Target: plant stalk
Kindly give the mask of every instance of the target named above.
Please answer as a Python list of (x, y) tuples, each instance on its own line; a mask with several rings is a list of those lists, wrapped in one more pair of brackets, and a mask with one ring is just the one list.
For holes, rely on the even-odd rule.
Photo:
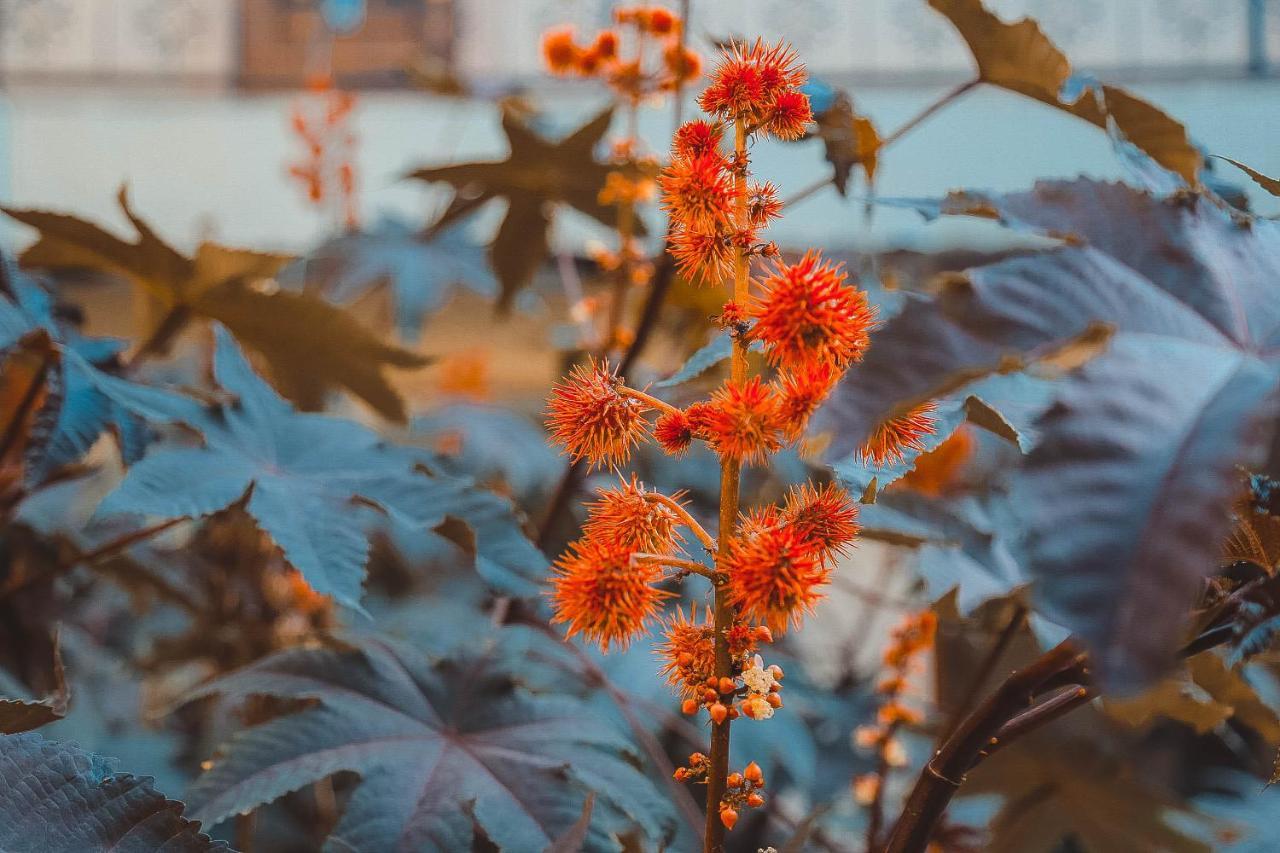
[[(727, 717), (721, 724), (713, 723), (707, 780), (706, 830), (704, 836), (704, 853), (722, 853), (725, 829), (719, 817), (720, 804), (725, 792), (729, 763), (730, 721)], [(722, 457), (718, 557), (724, 559), (732, 544), (739, 510), (741, 463), (737, 458)], [(727, 634), (733, 622), (733, 611), (723, 584), (716, 584), (713, 603), (714, 625), (715, 674), (722, 678), (732, 676)], [(737, 258), (732, 293), (734, 302), (745, 305), (749, 287), (749, 256), (745, 250), (740, 250)], [(739, 384), (746, 379), (748, 365), (746, 344), (738, 337), (734, 337), (730, 380)], [(737, 223), (744, 227), (747, 223), (747, 187), (745, 169), (740, 167), (735, 177), (735, 202)], [(735, 123), (735, 153), (739, 167), (745, 166), (747, 128), (740, 118)]]

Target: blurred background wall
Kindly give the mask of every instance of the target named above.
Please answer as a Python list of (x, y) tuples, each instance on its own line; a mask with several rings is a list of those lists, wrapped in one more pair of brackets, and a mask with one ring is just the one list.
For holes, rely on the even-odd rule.
[[(61, 208), (122, 225), (112, 197), (118, 184), (129, 180), (137, 205), (181, 244), (209, 235), (266, 248), (300, 250), (324, 230), (285, 173), (298, 148), (287, 123), (290, 105), (309, 70), (331, 63), (340, 85), (363, 90), (355, 118), (362, 215), (371, 220), (386, 210), (421, 218), (440, 202), (430, 191), (397, 180), (412, 166), (503, 153), (493, 97), (521, 91), (558, 119), (586, 114), (602, 100), (593, 88), (550, 80), (539, 72), (539, 36), (547, 27), (569, 20), (586, 33), (608, 22), (608, 0), (118, 0), (0, 0), (0, 197), (16, 204)], [(1032, 14), (1082, 71), (1129, 84), (1184, 122), (1206, 150), (1238, 158), (1270, 173), (1280, 172), (1280, 85), (1271, 72), (1280, 65), (1280, 0), (995, 0), (990, 4), (1006, 18)], [(967, 56), (955, 32), (920, 0), (692, 0), (694, 42), (734, 35), (790, 38), (815, 74), (853, 90), (859, 108), (887, 130), (969, 73)], [(957, 185), (1017, 188), (1040, 176), (1120, 173), (1103, 133), (1008, 93), (979, 91), (933, 118), (883, 168), (877, 191), (887, 195), (935, 195)], [(868, 225), (858, 205), (827, 193), (796, 209), (780, 234), (839, 245), (921, 239), (902, 216), (882, 212)], [(771, 151), (766, 145), (758, 162), (786, 193), (822, 176), (821, 155)], [(423, 92), (410, 69), (458, 77), (482, 97), (478, 101)], [(641, 129), (655, 150), (663, 150), (671, 128), (670, 110), (647, 112)], [(569, 219), (559, 238), (574, 243), (590, 237)], [(319, 9), (324, 8), (347, 34), (332, 39)], [(22, 236), (4, 224), (0, 241), (11, 243)]]

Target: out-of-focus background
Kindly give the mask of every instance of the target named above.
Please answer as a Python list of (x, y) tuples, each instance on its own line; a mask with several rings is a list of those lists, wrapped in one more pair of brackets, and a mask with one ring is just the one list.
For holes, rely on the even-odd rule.
[[(551, 80), (540, 68), (539, 36), (548, 26), (573, 21), (587, 35), (608, 23), (611, 4), (605, 0), (338, 0), (327, 3), (332, 21), (350, 15), (352, 32), (331, 41), (312, 0), (0, 0), (0, 197), (10, 203), (71, 210), (103, 222), (124, 224), (114, 202), (115, 187), (127, 180), (138, 207), (183, 245), (207, 236), (262, 248), (301, 251), (324, 230), (284, 169), (297, 147), (288, 125), (289, 106), (310, 67), (330, 61), (339, 86), (364, 90), (351, 123), (358, 134), (359, 207), (365, 221), (391, 210), (420, 219), (439, 203), (430, 189), (397, 180), (411, 167), (502, 153), (497, 112), (482, 100), (440, 97), (415, 86), (413, 68), (455, 76), (483, 98), (518, 91), (532, 96), (558, 121), (598, 106), (604, 96), (596, 86)], [(1280, 169), (1280, 3), (1273, 0), (999, 0), (990, 5), (1005, 18), (1033, 15), (1081, 71), (1128, 85), (1184, 122), (1199, 144), (1273, 174)], [(964, 44), (922, 0), (736, 0), (692, 4), (692, 41), (765, 33), (790, 39), (815, 76), (852, 89), (859, 109), (890, 129), (970, 72)], [(1104, 134), (1062, 113), (1002, 92), (979, 90), (961, 108), (944, 110), (902, 144), (880, 174), (881, 195), (934, 195), (956, 186), (1016, 189), (1041, 176), (1121, 173)], [(862, 222), (861, 205), (825, 193), (790, 212), (774, 233), (779, 242), (912, 245), (932, 237), (912, 216), (880, 213), (871, 230)], [(764, 150), (757, 155), (758, 169), (788, 192), (825, 175), (823, 158)], [(672, 127), (669, 107), (644, 114), (641, 133), (660, 151)], [(570, 218), (559, 238), (574, 244), (580, 239)], [(11, 245), (20, 235), (6, 222), (0, 236)]]

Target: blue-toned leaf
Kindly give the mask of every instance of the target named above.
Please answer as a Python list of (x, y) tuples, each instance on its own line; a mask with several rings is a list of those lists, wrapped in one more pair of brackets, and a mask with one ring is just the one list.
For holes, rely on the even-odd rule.
[(151, 779), (113, 771), (111, 761), (73, 746), (46, 740), (34, 733), (0, 736), (0, 770), (6, 783), (0, 787), (0, 848), (9, 853), (84, 853), (109, 850), (118, 853), (177, 853), (229, 849), (199, 832), (199, 823), (183, 817), (183, 805), (154, 790)]
[(0, 350), (6, 349), (31, 330), (44, 329), (62, 351), (58, 382), (61, 399), (47, 444), (37, 464), (28, 469), (28, 483), (40, 482), (58, 468), (79, 460), (105, 431), (111, 431), (116, 437), (126, 464), (140, 458), (149, 437), (146, 426), (138, 415), (102, 391), (99, 383), (106, 378), (122, 384), (130, 384), (107, 373), (124, 345), (113, 339), (84, 337), (55, 318), (52, 298), (44, 289), (11, 265), (7, 258), (0, 257), (16, 298), (16, 303), (0, 293)]
[(234, 403), (209, 408), (185, 405), (168, 392), (148, 392), (142, 402), (154, 414), (186, 421), (203, 433), (204, 446), (197, 448), (164, 448), (154, 451), (130, 470), (118, 488), (101, 502), (99, 516), (127, 513), (164, 517), (201, 516), (223, 509), (247, 496), (246, 509), (315, 590), (349, 606), (358, 607), (368, 549), (369, 525), (381, 514), (431, 530), (453, 515), (474, 528), (482, 574), (495, 579), (505, 589), (531, 595), (546, 563), (520, 530), (509, 503), (495, 495), (476, 488), (470, 480), (433, 475), (423, 469), (421, 453), (387, 444), (371, 431), (355, 423), (331, 417), (297, 412), (254, 373), (228, 333), (219, 327), (214, 375), (223, 389), (237, 396)]
[[(699, 349), (671, 376), (654, 384), (658, 388), (674, 387), (696, 378), (732, 355), (733, 339), (728, 331), (721, 331), (710, 342)], [(759, 341), (752, 341), (747, 348), (751, 351), (759, 352), (763, 351), (763, 343)]]
[(503, 407), (465, 402), (455, 402), (413, 419), (410, 431), (440, 453), (438, 464), (449, 473), (464, 475), (511, 495), (523, 506), (528, 506), (551, 489), (563, 471), (563, 463), (548, 443), (543, 429), (527, 417)]
[(500, 289), (481, 246), (468, 237), (468, 220), (458, 221), (429, 236), (401, 221), (387, 217), (379, 221), (371, 231), (345, 234), (325, 243), (281, 273), (282, 280), (289, 285), (301, 284), (340, 304), (350, 303), (373, 288), (386, 284), (391, 290), (396, 327), (403, 340), (417, 342), (425, 319), (445, 304), (458, 289), (465, 287), (485, 297), (496, 298)]
[(583, 797), (590, 791), (597, 793), (586, 848), (607, 850), (612, 835), (635, 827), (655, 843), (670, 835), (673, 820), (667, 804), (653, 794), (651, 783), (636, 769), (625, 737), (572, 698), (533, 694), (512, 686), (511, 675), (490, 654), (480, 650), (462, 659), (434, 664), (410, 649), (370, 639), (352, 651), (302, 650), (280, 653), (202, 688), (197, 695), (220, 694), (232, 700), (254, 695), (317, 700), (314, 706), (239, 733), (190, 792), (198, 815), (216, 822), (346, 769), (361, 777), (324, 849), (454, 851), (471, 849), (476, 827), (502, 850), (542, 850), (570, 829), (581, 816)]
[[(945, 395), (990, 375), (1036, 364), (1086, 366), (1066, 375), (1055, 392), (1058, 401), (1035, 425), (1040, 432), (1015, 493), (1024, 563), (1035, 573), (1037, 606), (1049, 617), (1078, 633), (1097, 655), (1100, 678), (1109, 686), (1137, 686), (1171, 661), (1201, 578), (1215, 567), (1241, 465), (1260, 464), (1269, 444), (1280, 379), (1280, 226), (1265, 220), (1247, 218), (1194, 195), (1165, 199), (1119, 184), (1083, 180), (1040, 183), (1030, 192), (980, 198), (989, 214), (1015, 227), (1073, 238), (1059, 249), (1005, 259), (950, 281), (935, 298), (915, 297), (878, 333), (865, 361), (844, 379), (820, 419), (840, 425), (832, 450), (842, 454), (861, 443), (879, 420), (914, 401)], [(1109, 349), (1099, 346), (1101, 328), (1109, 329)]]

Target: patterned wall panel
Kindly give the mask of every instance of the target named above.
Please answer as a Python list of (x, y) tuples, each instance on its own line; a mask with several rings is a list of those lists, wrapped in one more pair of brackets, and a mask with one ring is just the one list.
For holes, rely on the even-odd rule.
[(0, 72), (11, 78), (56, 80), (62, 77), (100, 79), (150, 77), (192, 77), (229, 80), (235, 65), (236, 10), (234, 0), (0, 0)]
[[(694, 3), (694, 34), (718, 37), (764, 33), (784, 36), (794, 43), (811, 67), (818, 73), (941, 76), (961, 75), (969, 66), (967, 55), (952, 27), (921, 0), (706, 0)], [(1081, 68), (1168, 71), (1193, 68), (1243, 69), (1247, 58), (1247, 0), (988, 0), (989, 5), (1007, 20), (1029, 15), (1039, 20), (1047, 32)], [(611, 4), (605, 0), (462, 0), (459, 4), (459, 58), (462, 69), (478, 75), (527, 76), (540, 71), (535, 35), (554, 22), (569, 21), (586, 33), (606, 23)], [(1269, 14), (1273, 42), (1280, 48), (1280, 0), (1271, 0)]]

